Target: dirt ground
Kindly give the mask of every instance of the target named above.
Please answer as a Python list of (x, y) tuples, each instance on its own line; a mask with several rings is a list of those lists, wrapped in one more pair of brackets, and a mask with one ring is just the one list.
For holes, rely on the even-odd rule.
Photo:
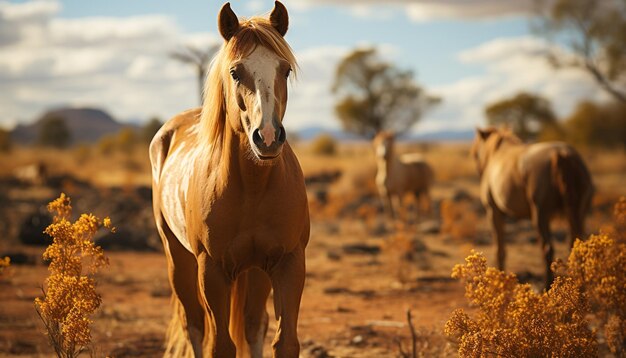
[[(474, 249), (483, 252), (493, 265), (494, 252), (488, 227), (476, 198), (477, 178), (469, 176), (439, 180), (433, 191), (434, 211), (415, 220), (412, 216), (404, 227), (385, 218), (378, 209), (364, 205), (352, 207), (348, 205), (354, 197), (339, 190), (329, 192), (324, 204), (312, 193), (312, 232), (307, 254), (307, 279), (300, 312), (299, 331), (302, 357), (396, 357), (408, 349), (410, 332), (407, 322), (407, 309), (411, 312), (417, 335), (418, 350), (425, 356), (456, 356), (455, 345), (443, 335), (443, 326), (455, 308), (467, 308), (462, 285), (450, 278), (451, 269)], [(99, 356), (126, 357), (152, 357), (161, 355), (164, 334), (170, 314), (170, 289), (168, 284), (165, 257), (159, 252), (109, 251), (110, 266), (100, 273), (98, 291), (102, 294), (103, 305), (94, 318), (93, 340)], [(17, 252), (23, 255), (23, 263), (15, 262), (8, 278), (0, 281), (0, 357), (17, 356), (31, 357), (52, 356), (32, 301), (39, 295), (48, 270), (40, 258), (44, 248), (12, 243), (10, 247), (0, 240), (0, 252)], [(517, 273), (522, 280), (533, 283), (539, 290), (542, 280), (542, 260), (535, 233), (528, 222), (508, 223), (508, 269)], [(593, 210), (588, 219), (588, 232), (594, 232), (609, 219), (611, 204), (626, 191), (623, 185), (626, 176), (621, 165), (614, 170), (598, 170), (594, 173), (598, 193)], [(558, 221), (553, 224), (557, 256), (564, 259), (567, 254), (565, 223)], [(446, 219), (464, 223), (461, 231), (447, 228), (441, 209), (447, 199), (448, 207), (458, 205), (460, 216)], [(270, 344), (277, 324), (271, 318), (265, 351), (266, 357), (271, 355)], [(271, 302), (268, 302), (268, 311), (273, 318)], [(470, 200), (454, 199), (466, 195)]]

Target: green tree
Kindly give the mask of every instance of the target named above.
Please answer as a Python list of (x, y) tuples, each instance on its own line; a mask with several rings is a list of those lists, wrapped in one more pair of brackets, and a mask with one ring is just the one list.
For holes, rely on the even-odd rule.
[(58, 116), (54, 116), (44, 120), (39, 129), (38, 138), (37, 142), (41, 145), (59, 148), (65, 148), (70, 144), (71, 138), (71, 134), (64, 119)]
[(149, 144), (152, 140), (154, 136), (161, 127), (163, 124), (160, 120), (160, 119), (156, 117), (153, 117), (143, 126), (141, 136), (144, 142)]
[(398, 69), (395, 65), (381, 60), (375, 48), (354, 50), (341, 61), (336, 69), (335, 79), (332, 89), (338, 99), (335, 105), (335, 111), (343, 126), (346, 130), (372, 139), (379, 131), (388, 130), (402, 132), (407, 130), (417, 123), (424, 111), (440, 101), (440, 99), (426, 94), (423, 88), (417, 84), (411, 71)]
[(332, 156), (336, 155), (337, 151), (337, 144), (335, 139), (331, 135), (327, 134), (321, 134), (315, 138), (311, 144), (311, 150), (313, 154), (324, 156)]
[(485, 109), (485, 113), (487, 120), (490, 125), (505, 125), (512, 129), (514, 133), (523, 140), (536, 139), (538, 135), (544, 128), (558, 125), (549, 101), (539, 96), (527, 93), (519, 93), (513, 97), (504, 99), (488, 105)]
[(12, 142), (10, 136), (10, 132), (2, 128), (0, 128), (0, 152), (8, 152), (11, 150), (12, 146)]
[(536, 0), (536, 6), (537, 20), (534, 24), (535, 31), (552, 41), (556, 38), (561, 40), (566, 39), (569, 48), (575, 56), (565, 56), (561, 54), (549, 53), (547, 58), (556, 66), (573, 66), (581, 68), (590, 73), (599, 85), (616, 99), (626, 103), (626, 1), (622, 0)]
[(595, 104), (591, 102), (586, 101), (579, 103), (571, 115), (565, 119), (564, 124), (568, 141), (580, 146), (601, 147), (605, 147), (612, 148), (621, 146), (626, 150), (626, 104), (619, 102), (602, 105)]

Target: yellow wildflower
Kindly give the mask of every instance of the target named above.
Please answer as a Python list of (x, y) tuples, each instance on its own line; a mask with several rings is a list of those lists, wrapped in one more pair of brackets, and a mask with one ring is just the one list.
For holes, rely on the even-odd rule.
[(69, 221), (72, 211), (70, 198), (62, 193), (59, 198), (49, 204), (48, 209), (55, 214), (52, 224), (48, 226), (44, 232), (52, 238), (52, 242), (46, 249), (43, 255), (44, 259), (50, 262), (49, 267), (50, 275), (45, 281), (44, 296), (35, 299), (35, 306), (46, 328), (51, 344), (59, 356), (68, 357), (75, 357), (86, 349), (91, 340), (91, 331), (90, 326), (92, 322), (89, 318), (101, 304), (101, 296), (95, 291), (96, 283), (94, 276), (98, 269), (108, 263), (102, 248), (95, 245), (92, 240), (94, 236), (101, 227), (111, 227), (110, 219), (100, 220), (92, 214), (83, 214), (73, 223)]

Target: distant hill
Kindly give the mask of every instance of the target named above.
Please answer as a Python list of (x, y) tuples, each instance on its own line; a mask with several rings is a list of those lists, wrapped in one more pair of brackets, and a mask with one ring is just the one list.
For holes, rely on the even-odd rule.
[(28, 145), (36, 143), (42, 123), (49, 118), (58, 117), (63, 118), (67, 126), (71, 133), (71, 144), (86, 143), (92, 143), (96, 142), (103, 136), (119, 132), (122, 128), (128, 126), (115, 120), (113, 117), (103, 110), (90, 108), (63, 108), (52, 110), (47, 112), (33, 123), (26, 125), (18, 125), (11, 133), (12, 140), (17, 143)]
[[(474, 136), (474, 130), (469, 129), (467, 130), (449, 130), (424, 133), (411, 134), (407, 136), (402, 136), (399, 140), (420, 141), (471, 141)], [(322, 134), (329, 134), (334, 138), (341, 141), (363, 141), (363, 138), (341, 130), (321, 127), (310, 127), (297, 131), (298, 137), (303, 140), (311, 140)]]

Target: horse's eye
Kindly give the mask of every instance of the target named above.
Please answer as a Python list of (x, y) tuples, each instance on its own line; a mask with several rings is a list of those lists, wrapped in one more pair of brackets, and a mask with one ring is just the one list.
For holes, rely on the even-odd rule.
[(285, 77), (288, 78), (289, 78), (289, 76), (292, 71), (292, 70), (293, 69), (289, 68), (286, 73)]
[(230, 72), (231, 77), (232, 77), (235, 82), (239, 82), (240, 79), (235, 69), (231, 69)]

